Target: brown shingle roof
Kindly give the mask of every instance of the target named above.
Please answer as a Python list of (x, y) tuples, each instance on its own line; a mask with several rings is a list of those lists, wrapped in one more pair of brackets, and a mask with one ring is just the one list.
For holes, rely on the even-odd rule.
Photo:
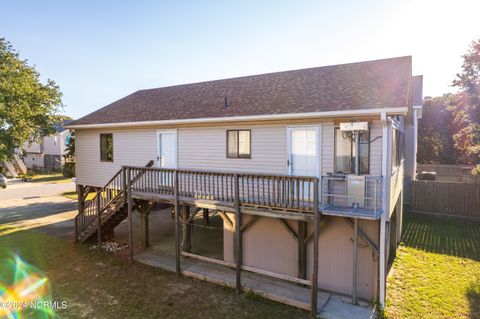
[[(106, 106), (73, 122), (72, 125), (134, 122), (148, 121), (208, 118), (295, 113), (301, 113), (379, 108), (406, 107), (409, 102), (409, 85), (411, 78), (411, 56), (372, 61), (312, 68), (189, 84), (138, 91)], [(227, 96), (228, 106), (224, 107)]]
[(423, 77), (422, 75), (412, 76), (412, 100), (413, 105), (418, 106), (424, 105), (423, 104)]

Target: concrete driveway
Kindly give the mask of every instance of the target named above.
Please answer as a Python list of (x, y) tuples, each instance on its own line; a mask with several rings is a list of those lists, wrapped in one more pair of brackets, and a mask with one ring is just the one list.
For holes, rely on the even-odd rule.
[(0, 190), (0, 225), (6, 225), (24, 229), (33, 229), (56, 236), (70, 239), (74, 239), (74, 218), (77, 213), (77, 201), (63, 197), (61, 193), (75, 190), (74, 183), (27, 183), (19, 181), (14, 181), (4, 190)]

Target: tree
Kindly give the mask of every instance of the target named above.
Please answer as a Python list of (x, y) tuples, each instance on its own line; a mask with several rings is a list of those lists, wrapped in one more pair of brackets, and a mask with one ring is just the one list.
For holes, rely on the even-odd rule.
[(456, 131), (454, 135), (455, 147), (464, 153), (465, 161), (469, 164), (476, 164), (477, 166), (473, 173), (480, 173), (480, 78), (480, 40), (473, 42), (467, 52), (463, 57), (462, 71), (458, 74), (453, 82), (453, 86), (459, 88), (459, 92), (456, 99), (456, 107), (452, 109)]
[(68, 137), (66, 144), (66, 148), (65, 150), (66, 152), (64, 156), (65, 161), (63, 169), (63, 175), (66, 177), (74, 177), (76, 173), (75, 172), (75, 132), (71, 131)]
[(42, 135), (54, 133), (53, 124), (60, 122), (57, 114), (62, 107), (61, 100), (61, 93), (54, 81), (48, 79), (45, 84), (41, 83), (38, 73), (33, 66), (28, 65), (27, 60), (21, 60), (18, 52), (14, 50), (11, 44), (3, 38), (0, 38), (0, 162), (8, 160), (14, 154), (15, 150), (31, 139), (37, 141)]
[(417, 161), (422, 164), (429, 163), (456, 164), (457, 160), (456, 151), (454, 147), (452, 124), (453, 116), (450, 107), (455, 97), (451, 94), (446, 94), (440, 97), (426, 97), (423, 103), (423, 112), (422, 117), (419, 121), (418, 136), (418, 148)]

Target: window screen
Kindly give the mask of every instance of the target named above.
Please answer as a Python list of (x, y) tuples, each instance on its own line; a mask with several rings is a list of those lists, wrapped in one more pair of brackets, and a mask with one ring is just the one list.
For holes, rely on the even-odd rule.
[(251, 158), (251, 134), (250, 130), (227, 130), (227, 158)]
[(113, 161), (113, 134), (109, 133), (111, 134), (100, 134), (100, 153), (101, 161)]
[[(355, 161), (356, 157), (355, 138), (349, 131), (341, 131), (338, 127), (335, 130), (335, 173), (339, 173), (350, 174), (355, 173)], [(369, 140), (370, 136), (368, 131), (361, 131), (359, 134), (360, 143), (359, 148), (360, 165), (359, 170), (359, 174), (364, 175), (369, 173)]]

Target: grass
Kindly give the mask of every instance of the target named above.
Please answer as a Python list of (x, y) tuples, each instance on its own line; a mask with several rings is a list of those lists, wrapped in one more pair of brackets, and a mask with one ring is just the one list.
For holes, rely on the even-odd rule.
[(476, 222), (450, 218), (416, 214), (409, 214), (405, 221), (404, 240), (397, 252), (397, 257), (394, 263), (393, 274), (389, 277), (387, 285), (387, 305), (385, 312), (387, 318), (480, 318), (480, 223)]
[[(56, 309), (58, 317), (69, 318), (239, 318), (307, 318), (308, 313), (288, 306), (266, 300), (260, 297), (249, 294), (236, 295), (235, 290), (184, 277), (177, 277), (172, 273), (137, 263), (130, 264), (119, 257), (88, 249), (83, 245), (79, 245), (41, 233), (29, 230), (25, 231), (0, 226), (0, 260), (2, 264), (16, 252), (23, 260), (44, 272), (50, 282), (53, 301), (67, 301), (67, 309)], [(0, 276), (0, 281), (8, 277), (4, 267)]]
[[(66, 197), (73, 200), (77, 200), (78, 199), (78, 195), (76, 191), (68, 191), (70, 192), (66, 192), (62, 193), (62, 196)], [(88, 201), (93, 199), (95, 195), (95, 192), (91, 192), (87, 195), (86, 200), (88, 200)], [(104, 192), (102, 192), (102, 197), (104, 194)]]
[(42, 182), (61, 183), (65, 183), (70, 182), (73, 180), (71, 178), (67, 178), (62, 175), (62, 173), (55, 173), (53, 174), (41, 174), (32, 176), (32, 182)]
[[(62, 193), (62, 196), (66, 197), (73, 200), (77, 200), (78, 199), (78, 195), (76, 191), (68, 191), (70, 192), (66, 192)], [(87, 195), (86, 200), (92, 200), (94, 198), (95, 194), (95, 192), (92, 192)]]

